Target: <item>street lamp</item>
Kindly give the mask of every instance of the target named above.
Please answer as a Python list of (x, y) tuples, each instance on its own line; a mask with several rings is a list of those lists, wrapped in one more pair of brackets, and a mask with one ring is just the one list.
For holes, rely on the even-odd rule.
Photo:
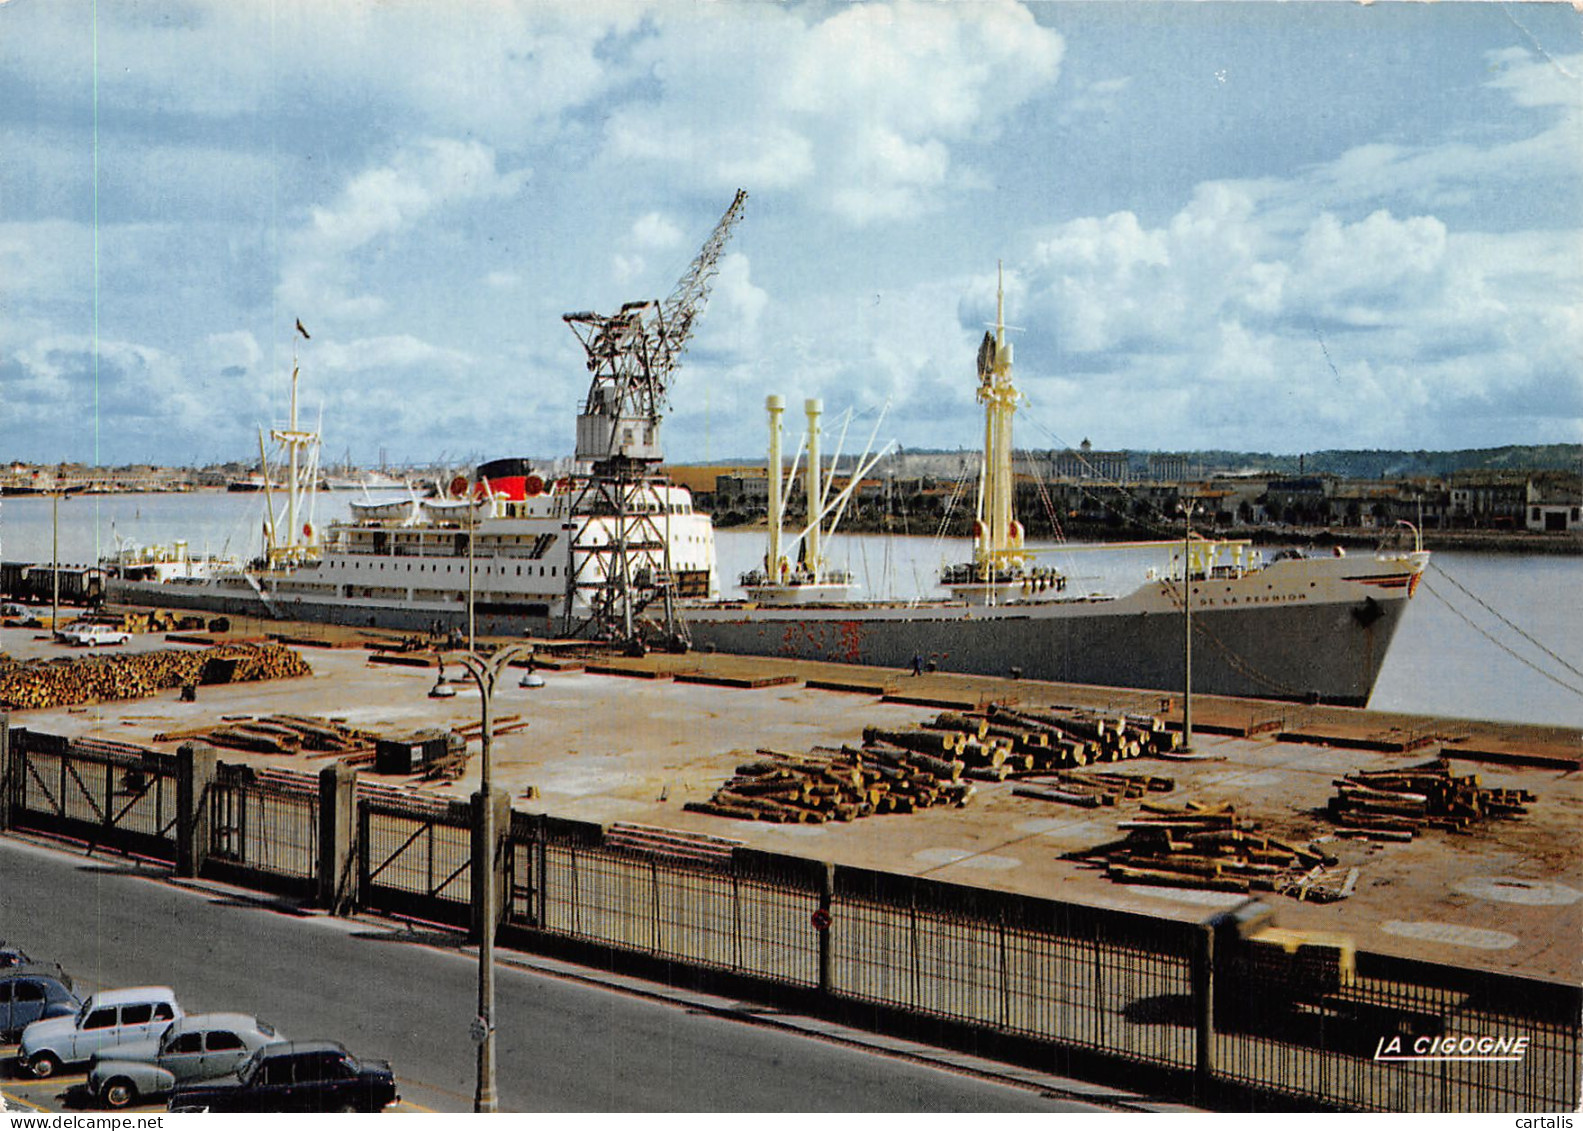
[(494, 941), (499, 918), (495, 858), (498, 849), (492, 786), (492, 699), (500, 676), (512, 660), (531, 650), (532, 644), (510, 644), (487, 656), (470, 650), (454, 655), (479, 688), (481, 708), (481, 833), (471, 866), (481, 879), (482, 895), (478, 982), (478, 1015), (474, 1023), (474, 1035), (478, 1044), (477, 1071), (474, 1112), (498, 1112), (495, 1053)]

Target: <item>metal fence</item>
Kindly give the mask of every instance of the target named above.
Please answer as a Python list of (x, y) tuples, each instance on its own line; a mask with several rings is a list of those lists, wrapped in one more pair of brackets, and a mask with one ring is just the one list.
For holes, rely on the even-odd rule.
[(174, 830), (178, 818), (175, 758), (119, 743), (80, 739), (16, 730), (9, 737), (19, 753), (9, 782), (13, 810), (28, 815), (33, 828), (134, 854), (168, 861), (174, 859)]
[(1342, 986), (1314, 986), (1269, 978), (1268, 971), (1234, 952), (1219, 962), (1214, 1059), (1218, 1078), (1295, 1100), (1311, 1100), (1353, 1109), (1401, 1112), (1469, 1112), (1575, 1108), (1579, 1098), (1580, 1034), (1583, 994), (1578, 988), (1388, 956), (1359, 953), (1356, 978)]
[(832, 990), (837, 994), (1000, 1032), (1167, 1067), (1191, 1069), (1195, 1063), (1192, 968), (1196, 931), (1195, 925), (886, 873), (840, 868), (836, 870), (832, 908)]
[[(1364, 1110), (1454, 1112), (1569, 1109), (1578, 1103), (1583, 1042), (1583, 993), (1580, 988), (1366, 953), (1358, 954), (1355, 979), (1319, 981), (1252, 959), (1233, 931), (1212, 936), (1208, 926), (734, 848), (687, 860), (608, 839), (600, 825), (513, 813), (505, 831), (503, 924), (529, 942), (563, 940), (802, 992), (814, 1007), (871, 1009), (1054, 1051), (1091, 1054), (1126, 1071), (1147, 1068), (1183, 1097), (1238, 1107), (1301, 1106)], [(179, 861), (183, 805), (207, 805), (208, 868), (235, 882), (312, 890), (326, 828), (315, 783), (219, 765), (201, 803), (178, 758), (121, 745), (12, 730), (0, 764), (0, 827), (23, 827), (168, 861)], [(357, 904), (366, 909), (463, 926), (473, 917), (473, 806), (396, 798), (388, 791), (355, 801)], [(1506, 1058), (1473, 1060), (1446, 1039), (1505, 1041)]]
[(260, 780), (246, 767), (221, 764), (210, 792), (210, 859), (228, 865), (230, 870), (254, 872), (308, 886), (315, 880), (319, 864), (319, 797), (313, 782), (280, 778)]
[(363, 800), (358, 806), (358, 902), (362, 906), (444, 923), (466, 924), (470, 918), (471, 901), (472, 819), (469, 805)]
[(512, 825), (508, 922), (577, 941), (599, 943), (637, 954), (812, 989), (820, 982), (819, 939), (809, 920), (819, 906), (823, 865), (790, 857), (741, 850), (717, 861), (679, 860), (604, 844), (599, 826), (516, 815)]

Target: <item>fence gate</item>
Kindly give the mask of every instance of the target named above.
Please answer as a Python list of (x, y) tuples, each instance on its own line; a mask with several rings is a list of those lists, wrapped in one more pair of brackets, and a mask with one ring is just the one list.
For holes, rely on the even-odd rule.
[(236, 873), (236, 878), (257, 877), (268, 887), (312, 892), (318, 867), (319, 799), (315, 781), (296, 775), (261, 773), (245, 766), (221, 764), (210, 794), (210, 845), (206, 871)]
[(19, 730), (11, 732), (22, 762), (14, 784), (13, 818), (19, 826), (87, 841), (92, 846), (100, 846), (164, 861), (174, 861), (176, 852), (177, 795), (175, 758), (128, 744), (87, 738), (68, 739)]
[(465, 803), (432, 803), (364, 799), (359, 802), (359, 903), (361, 907), (448, 924), (468, 925), (471, 915), (471, 808)]

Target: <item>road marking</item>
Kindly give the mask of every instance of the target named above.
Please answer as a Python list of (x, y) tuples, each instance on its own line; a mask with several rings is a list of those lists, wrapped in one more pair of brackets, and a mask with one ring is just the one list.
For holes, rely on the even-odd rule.
[(40, 1106), (20, 1096), (9, 1093), (3, 1093), (6, 1097), (7, 1103), (16, 1103), (21, 1104), (35, 1111), (47, 1113), (52, 1109)]

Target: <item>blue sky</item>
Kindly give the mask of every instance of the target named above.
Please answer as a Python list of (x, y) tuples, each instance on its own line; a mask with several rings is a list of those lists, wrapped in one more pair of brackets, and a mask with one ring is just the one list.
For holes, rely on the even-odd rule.
[(280, 421), (298, 317), (314, 337), (300, 347), (309, 422), (322, 418), (328, 457), (401, 462), (567, 454), (588, 374), (561, 314), (666, 296), (739, 186), (750, 196), (673, 394), (665, 441), (673, 461), (750, 456), (762, 450), (764, 395), (823, 396), (828, 410), (889, 408), (883, 432), (908, 447), (972, 447), (980, 440), (973, 361), (1003, 261), (1023, 407), (1019, 445), (1298, 451), (1338, 447), (1450, 448), (1583, 440), (1583, 17), (1568, 4), (1129, 3), (635, 3), (480, 0), (252, 0), (93, 4), (84, 0), (0, 0), (0, 459), (189, 462), (250, 458), (259, 425)]

